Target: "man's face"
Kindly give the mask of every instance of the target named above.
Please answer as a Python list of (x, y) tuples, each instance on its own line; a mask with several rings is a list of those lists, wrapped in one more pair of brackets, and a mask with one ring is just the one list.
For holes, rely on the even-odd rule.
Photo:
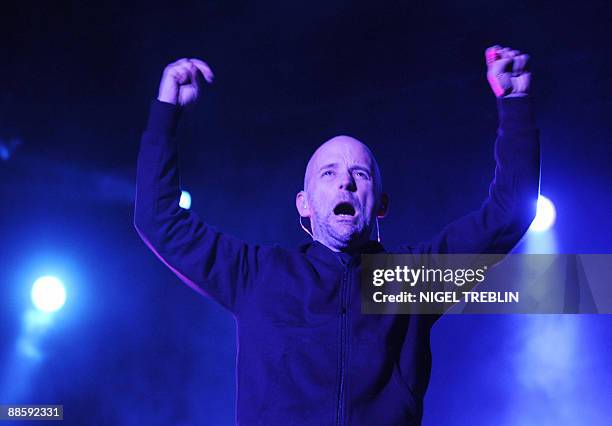
[[(303, 205), (307, 205), (306, 216), (309, 216), (314, 238), (334, 250), (340, 250), (363, 243), (369, 239), (379, 205), (381, 192), (380, 174), (375, 159), (367, 147), (356, 139), (346, 136), (338, 136), (328, 141), (317, 149), (308, 164), (305, 177), (305, 189), (303, 193)], [(298, 194), (298, 208), (301, 199)]]

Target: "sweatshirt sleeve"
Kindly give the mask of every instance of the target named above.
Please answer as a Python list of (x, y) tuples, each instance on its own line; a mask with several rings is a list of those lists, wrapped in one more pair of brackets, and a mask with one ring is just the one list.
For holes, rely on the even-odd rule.
[(180, 187), (177, 146), (175, 135), (181, 109), (171, 104), (154, 101), (151, 106), (148, 124), (142, 137), (137, 166), (137, 180), (134, 219), (135, 228), (147, 246), (186, 284), (201, 294), (211, 298), (235, 314), (240, 304), (249, 292), (257, 278), (267, 249), (256, 245), (250, 245), (217, 231), (201, 220), (196, 213), (179, 207)]
[(539, 191), (540, 157), (539, 133), (535, 125), (532, 101), (531, 97), (517, 97), (513, 98), (497, 98), (499, 125), (495, 143), (494, 154), (496, 163), (494, 177), (489, 187), (488, 195), (479, 209), (449, 224), (430, 241), (411, 248), (407, 251), (417, 251), (423, 253), (462, 253), (485, 254), (507, 254), (519, 242), (528, 229), (535, 216)]

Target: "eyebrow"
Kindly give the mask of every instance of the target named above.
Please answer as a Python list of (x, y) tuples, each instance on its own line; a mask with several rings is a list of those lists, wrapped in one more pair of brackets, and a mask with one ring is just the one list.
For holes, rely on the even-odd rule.
[(355, 165), (350, 167), (351, 170), (360, 170), (368, 172), (370, 174), (372, 173), (371, 169), (366, 166), (359, 165)]
[(323, 166), (322, 166), (317, 170), (320, 171), (321, 171), (325, 169), (332, 168), (337, 168), (338, 164), (336, 163), (330, 163)]

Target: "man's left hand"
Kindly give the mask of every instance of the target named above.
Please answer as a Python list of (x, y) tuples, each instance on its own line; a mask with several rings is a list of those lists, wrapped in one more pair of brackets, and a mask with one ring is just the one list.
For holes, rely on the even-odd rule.
[(497, 97), (514, 97), (525, 96), (529, 93), (531, 74), (527, 70), (527, 63), (530, 56), (512, 48), (497, 46), (488, 47), (485, 52), (485, 56), (487, 67), (487, 78), (494, 93)]

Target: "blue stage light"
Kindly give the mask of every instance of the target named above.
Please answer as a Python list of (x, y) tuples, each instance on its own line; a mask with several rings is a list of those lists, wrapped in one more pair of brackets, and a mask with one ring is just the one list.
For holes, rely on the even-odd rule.
[(543, 232), (548, 230), (554, 225), (556, 217), (556, 210), (553, 203), (546, 197), (542, 195), (540, 195), (537, 202), (537, 212), (536, 217), (530, 226), (530, 230), (534, 232)]
[(184, 209), (190, 209), (191, 203), (191, 196), (189, 192), (183, 190), (182, 192), (181, 190), (181, 194), (179, 202), (179, 206)]
[(41, 311), (49, 313), (56, 311), (62, 308), (66, 299), (66, 292), (63, 284), (58, 278), (51, 276), (44, 276), (39, 278), (34, 282), (31, 293), (31, 298), (35, 307)]

